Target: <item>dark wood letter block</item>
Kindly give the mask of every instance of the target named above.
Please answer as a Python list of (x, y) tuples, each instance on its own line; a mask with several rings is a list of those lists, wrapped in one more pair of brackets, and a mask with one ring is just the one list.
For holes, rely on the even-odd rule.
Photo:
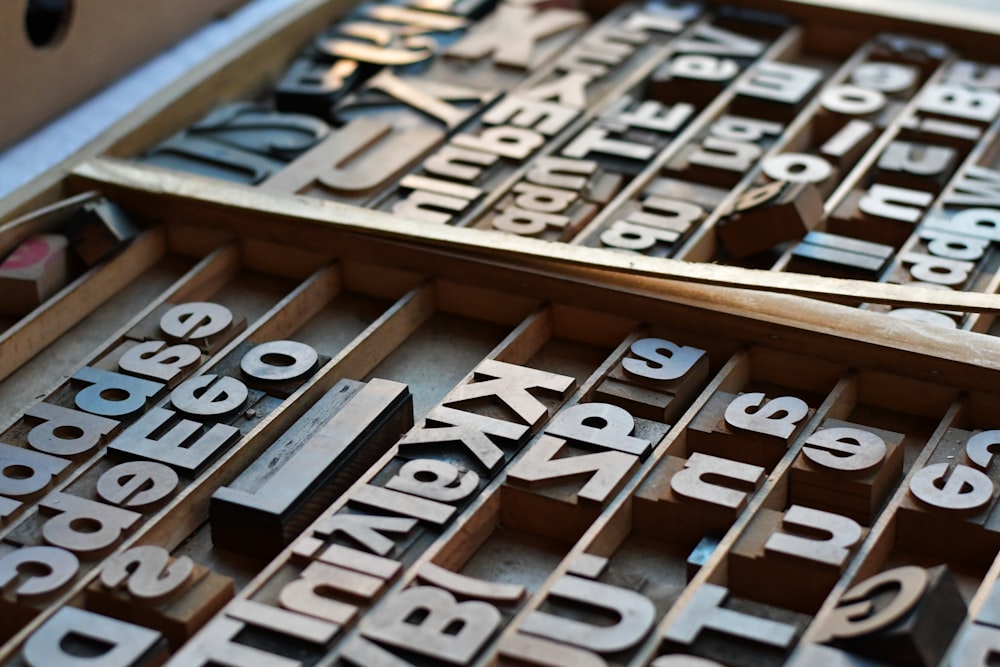
[(124, 247), (138, 234), (138, 230), (122, 209), (112, 202), (103, 199), (85, 203), (68, 223), (68, 236), (73, 249), (87, 266), (93, 266)]
[(832, 611), (817, 620), (821, 642), (864, 656), (897, 664), (930, 667), (938, 665), (965, 616), (966, 606), (953, 577), (944, 564), (927, 570), (912, 565), (881, 572), (857, 584), (846, 592)]
[(777, 181), (746, 191), (735, 203), (732, 211), (720, 221), (717, 230), (719, 240), (733, 257), (742, 258), (771, 248), (780, 243), (802, 238), (823, 219), (823, 201), (816, 187), (809, 183), (792, 183)]
[(730, 527), (764, 478), (764, 468), (694, 452), (689, 459), (668, 456), (664, 458), (638, 488), (633, 497), (633, 530), (641, 535), (691, 548), (707, 535), (721, 535)]
[[(688, 452), (699, 452), (763, 467), (770, 470), (784, 454), (796, 435), (813, 411), (802, 400), (792, 397), (783, 397), (767, 399), (760, 395), (765, 402), (743, 426), (734, 426), (728, 418), (738, 416), (741, 411), (733, 410), (733, 404), (740, 405), (745, 402), (746, 394), (736, 395), (718, 390), (689, 424), (687, 435)], [(786, 414), (780, 419), (766, 419), (765, 414)], [(772, 406), (768, 406), (775, 401), (781, 401)]]
[(803, 449), (792, 465), (789, 494), (790, 501), (838, 513), (852, 518), (865, 525), (871, 525), (882, 505), (902, 476), (903, 462), (903, 435), (885, 430), (829, 419), (824, 421), (819, 429), (807, 439)]
[(967, 449), (977, 436), (989, 437), (997, 431), (975, 433), (958, 429), (949, 429), (939, 442), (927, 464), (910, 479), (909, 489), (897, 512), (897, 546), (923, 553), (986, 567), (1000, 551), (1000, 517), (996, 511), (998, 496), (994, 479), (997, 475), (997, 463), (990, 462), (982, 468), (970, 460)]
[[(24, 644), (21, 655), (24, 664), (34, 667), (48, 667), (56, 665), (69, 665), (98, 664), (109, 667), (151, 667), (162, 664), (165, 657), (165, 643), (160, 633), (134, 624), (111, 618), (66, 605), (58, 611), (35, 631)], [(95, 658), (94, 651), (95, 645), (103, 649)]]
[(220, 488), (213, 494), (210, 509), (213, 541), (216, 545), (251, 555), (272, 556), (292, 540), (322, 510), (388, 449), (413, 423), (411, 395), (405, 385), (375, 379), (366, 384), (342, 379), (242, 474), (228, 486)]
[[(86, 593), (87, 609), (159, 631), (165, 636), (173, 649), (177, 649), (220, 610), (234, 595), (233, 581), (185, 558), (173, 559), (160, 547), (145, 546), (132, 548), (106, 563), (101, 579), (88, 586)], [(122, 563), (120, 573), (115, 567), (116, 562)]]
[(855, 547), (860, 543), (867, 531), (848, 517), (794, 505), (784, 512), (763, 508), (753, 518), (729, 554), (729, 584), (734, 593), (763, 603), (810, 614), (818, 610), (846, 567)]

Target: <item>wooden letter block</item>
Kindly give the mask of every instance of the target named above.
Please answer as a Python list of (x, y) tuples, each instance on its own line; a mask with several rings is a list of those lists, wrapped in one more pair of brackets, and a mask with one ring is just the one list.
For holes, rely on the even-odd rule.
[(122, 209), (112, 202), (103, 198), (96, 201), (88, 202), (82, 206), (68, 223), (67, 231), (70, 242), (74, 251), (87, 266), (93, 266), (122, 249), (138, 234), (138, 230)]
[(671, 456), (665, 457), (642, 483), (633, 496), (633, 527), (638, 534), (691, 548), (707, 535), (721, 535), (731, 526), (765, 476), (765, 468), (696, 452), (687, 460)]
[[(113, 667), (151, 667), (161, 664), (164, 658), (165, 641), (160, 633), (140, 626), (73, 607), (67, 606), (62, 608), (37, 629), (24, 644), (21, 656), (24, 662), (31, 667), (49, 667), (55, 665), (74, 667), (97, 664)], [(94, 656), (94, 644), (104, 649), (98, 656)]]
[(127, 532), (133, 528), (141, 518), (141, 514), (54, 490), (39, 503), (44, 513), (53, 514), (43, 524), (41, 534), (46, 543), (68, 550), (82, 557), (96, 557), (103, 556), (117, 545)]
[(731, 596), (727, 588), (706, 582), (686, 598), (683, 608), (664, 631), (664, 649), (681, 651), (688, 654), (719, 661), (734, 667), (779, 667), (792, 647), (797, 636), (811, 619), (807, 616)]
[(61, 548), (50, 546), (23, 546), (4, 555), (0, 560), (0, 637), (9, 638), (29, 622), (58, 595), (65, 591), (76, 578), (80, 568), (79, 560), (73, 553)]
[(791, 395), (768, 400), (762, 392), (738, 395), (717, 391), (690, 423), (687, 433), (688, 452), (697, 452), (771, 469), (784, 454), (797, 433), (813, 412), (804, 401)]
[(234, 593), (233, 580), (194, 563), (186, 557), (174, 560), (164, 548), (151, 546), (140, 546), (129, 549), (106, 562), (99, 580), (87, 587), (86, 600), (88, 609), (115, 618), (132, 622), (158, 631), (165, 636), (173, 649), (177, 649), (225, 605)]
[(1000, 518), (997, 511), (998, 494), (994, 480), (998, 473), (998, 465), (988, 451), (989, 447), (1000, 440), (1000, 431), (986, 431), (975, 433), (958, 429), (949, 429), (938, 443), (926, 466), (910, 478), (909, 491), (897, 511), (897, 545), (941, 558), (957, 559), (961, 562), (984, 565), (992, 561), (1000, 549)]
[[(566, 574), (559, 578), (548, 591), (548, 597), (558, 599), (578, 609), (572, 616), (537, 610), (528, 615), (520, 627), (521, 632), (557, 641), (600, 654), (612, 654), (631, 649), (641, 641), (653, 627), (656, 619), (656, 609), (652, 601), (640, 593), (570, 574)], [(604, 620), (613, 616), (619, 620), (610, 626)], [(594, 619), (588, 618), (592, 614), (596, 615)]]
[(364, 384), (345, 379), (339, 382), (234, 481), (213, 494), (210, 509), (213, 542), (218, 546), (255, 556), (274, 556), (356, 479), (356, 474), (374, 463), (413, 423), (411, 395), (405, 385), (377, 379)]
[(687, 406), (707, 380), (709, 369), (708, 355), (702, 350), (688, 346), (681, 346), (661, 338), (643, 338), (632, 343), (627, 354), (595, 389), (594, 398), (623, 408), (636, 417), (653, 420), (667, 424), (672, 423)]
[[(361, 634), (373, 642), (411, 651), (455, 665), (469, 664), (501, 624), (502, 616), (494, 606), (480, 600), (457, 601), (451, 593), (433, 586), (415, 586), (398, 593), (388, 599), (361, 624)], [(419, 609), (421, 621), (413, 623), (410, 619)], [(458, 628), (457, 632), (447, 632), (451, 628)]]
[(958, 153), (954, 148), (901, 141), (893, 141), (883, 152), (876, 165), (876, 177), (879, 181), (893, 186), (927, 191), (936, 194), (944, 187), (955, 171), (958, 161)]
[(852, 279), (877, 280), (894, 255), (894, 250), (892, 246), (814, 230), (808, 233), (791, 251), (789, 259), (784, 269), (791, 272), (805, 273)]
[(602, 508), (637, 470), (640, 462), (636, 456), (619, 451), (604, 451), (588, 453), (580, 448), (568, 445), (564, 440), (545, 434), (529, 447), (528, 451), (508, 472), (507, 483), (503, 486), (502, 507), (504, 525), (523, 529), (537, 534), (561, 538), (568, 542), (578, 539), (598, 516)]
[(153, 407), (109, 445), (108, 452), (124, 458), (155, 461), (169, 465), (187, 478), (194, 478), (219, 455), (239, 440), (241, 434), (240, 429), (222, 423), (206, 424), (194, 420), (181, 418), (177, 412), (165, 408)]
[(790, 501), (848, 516), (865, 525), (871, 525), (882, 505), (902, 476), (904, 447), (902, 434), (836, 420), (825, 420), (817, 431), (808, 437), (792, 467), (789, 492)]
[[(753, 518), (729, 554), (729, 583), (734, 593), (768, 604), (811, 614), (817, 611), (847, 565), (851, 554), (868, 531), (848, 517), (794, 505), (784, 512), (763, 508)], [(794, 586), (787, 585), (789, 581), (796, 581)]]
[(857, 584), (844, 594), (835, 608), (818, 620), (819, 630), (818, 641), (865, 656), (898, 664), (932, 667), (938, 665), (965, 617), (966, 607), (955, 581), (946, 566), (941, 565), (928, 570), (912, 565), (884, 571)]
[(0, 442), (0, 494), (25, 500), (36, 498), (50, 487), (52, 483), (67, 466), (69, 462), (64, 459), (27, 448), (11, 446)]
[(815, 186), (810, 183), (796, 183), (776, 181), (747, 191), (738, 199), (730, 213), (718, 223), (717, 231), (720, 242), (734, 258), (742, 258), (772, 248), (777, 244), (802, 238), (823, 219), (823, 200)]
[(765, 61), (757, 64), (742, 78), (735, 85), (737, 96), (733, 103), (733, 111), (752, 117), (780, 119), (787, 122), (797, 114), (823, 77), (822, 71), (814, 68), (777, 61)]
[(70, 280), (70, 269), (66, 237), (54, 234), (44, 234), (31, 237), (20, 244), (0, 265), (0, 291), (4, 295), (0, 302), (0, 315), (21, 316), (29, 313), (58, 291)]
[(180, 344), (187, 343), (195, 346), (205, 354), (212, 355), (228, 343), (246, 327), (246, 319), (237, 317), (225, 306), (207, 302), (189, 302), (178, 304), (163, 304), (131, 329), (126, 335), (129, 339), (143, 341), (166, 341)]
[(866, 191), (854, 189), (830, 215), (828, 222), (828, 232), (876, 243), (890, 245), (897, 248), (907, 240), (935, 197), (929, 192), (876, 183)]

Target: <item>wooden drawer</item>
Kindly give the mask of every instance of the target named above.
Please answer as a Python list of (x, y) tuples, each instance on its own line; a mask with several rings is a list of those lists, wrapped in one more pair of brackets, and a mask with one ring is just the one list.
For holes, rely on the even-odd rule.
[[(191, 125), (223, 101), (270, 100), (269, 88), (308, 35), (321, 29), (300, 15), (276, 33), (164, 98), (159, 114), (124, 128), (114, 148), (12, 204), (72, 197), (71, 207), (104, 196), (142, 230), (134, 239), (0, 334), (0, 583), (0, 663), (35, 666), (112, 650), (115, 664), (364, 665), (805, 665), (986, 664), (980, 657), (1000, 648), (995, 588), (1000, 573), (997, 468), (1000, 344), (985, 321), (1000, 310), (989, 275), (967, 290), (940, 290), (623, 252), (565, 239), (499, 233), (484, 224), (435, 224), (381, 210), (379, 202), (323, 201), (314, 185), (285, 192), (144, 165), (142, 151)], [(889, 46), (849, 26), (854, 16), (778, 2), (800, 25), (764, 21), (765, 57), (819, 70), (831, 86)], [(645, 77), (678, 46), (673, 37), (653, 46), (602, 89), (610, 101), (623, 90), (646, 91)], [(712, 124), (697, 123), (666, 142), (633, 178), (676, 179), (668, 164)], [(805, 102), (765, 144), (804, 151), (820, 106)], [(874, 312), (888, 307), (964, 312), (982, 324), (955, 331)], [(890, 20), (880, 24), (952, 41), (984, 58), (975, 35)], [(732, 89), (708, 100), (696, 113), (753, 113)], [(711, 260), (718, 214), (681, 242)], [(29, 214), (0, 228), (5, 242), (59, 221)], [(533, 163), (508, 163), (495, 173), (487, 197), (529, 173)], [(934, 241), (917, 233), (891, 252), (904, 269)], [(735, 183), (707, 182), (697, 196), (740, 200), (743, 175)], [(713, 33), (742, 20), (717, 11), (688, 19)], [(547, 5), (554, 32), (581, 29), (561, 5)], [(965, 159), (992, 160), (994, 120)], [(441, 132), (441, 142), (480, 130), (474, 118)], [(931, 53), (920, 76), (935, 82), (947, 74)], [(864, 184), (877, 155), (864, 152), (855, 181)], [(570, 136), (554, 130), (550, 149)], [(520, 86), (518, 72), (496, 77)], [(552, 71), (526, 77), (536, 85)]]

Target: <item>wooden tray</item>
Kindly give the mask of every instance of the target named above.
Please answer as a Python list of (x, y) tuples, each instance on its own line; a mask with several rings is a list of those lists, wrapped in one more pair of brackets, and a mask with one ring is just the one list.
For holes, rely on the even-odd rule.
[[(236, 78), (237, 64), (280, 60), (259, 43), (146, 120), (127, 128), (112, 157), (88, 160), (67, 177), (21, 201), (103, 196), (117, 203), (144, 230), (129, 245), (0, 334), (0, 489), (1, 663), (42, 666), (113, 646), (121, 664), (360, 665), (795, 665), (982, 664), (1000, 645), (998, 526), (994, 518), (1000, 475), (991, 450), (999, 436), (1000, 339), (979, 333), (938, 328), (854, 307), (862, 303), (997, 313), (996, 294), (946, 291), (682, 262), (418, 221), (353, 206), (167, 171), (123, 159), (190, 124), (223, 99), (242, 99), (266, 87), (266, 74)], [(72, 416), (78, 425), (46, 436), (45, 425)], [(24, 218), (0, 229), (10, 237), (33, 223)], [(131, 557), (163, 575), (139, 574)]]

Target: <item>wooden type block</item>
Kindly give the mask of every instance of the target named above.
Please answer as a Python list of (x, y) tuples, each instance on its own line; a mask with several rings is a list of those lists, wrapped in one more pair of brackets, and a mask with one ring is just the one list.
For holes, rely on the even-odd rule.
[(931, 118), (985, 127), (994, 121), (1000, 113), (1000, 93), (989, 90), (970, 90), (960, 85), (944, 83), (924, 87), (917, 101), (917, 111), (926, 116)]
[[(528, 451), (509, 471), (503, 497), (503, 524), (538, 534), (556, 536), (574, 542), (597, 517), (602, 509), (636, 471), (641, 461), (666, 434), (668, 426), (659, 422), (634, 418), (627, 410), (611, 404), (587, 402), (564, 408), (547, 426), (546, 433), (529, 446)], [(694, 356), (696, 360), (702, 354), (699, 349)]]
[(736, 186), (743, 176), (762, 155), (763, 151), (753, 144), (747, 143), (727, 141), (709, 136), (705, 138), (705, 146), (695, 142), (682, 147), (672, 159), (668, 161), (666, 168), (669, 174), (676, 179), (700, 183), (720, 189), (731, 189)]
[(949, 428), (936, 447), (927, 464), (910, 479), (909, 490), (897, 511), (896, 541), (899, 547), (942, 558), (986, 566), (1000, 551), (1000, 514), (997, 510), (1000, 497), (995, 480), (998, 474), (998, 466), (989, 456), (976, 462), (972, 457), (977, 449), (984, 451), (992, 443), (1000, 440), (998, 431), (973, 432)]
[(138, 234), (139, 230), (122, 209), (111, 201), (103, 198), (98, 200), (85, 203), (67, 223), (67, 234), (73, 250), (87, 266), (93, 266), (122, 249)]
[[(714, 24), (723, 28), (728, 31), (738, 31), (740, 35), (768, 41), (774, 40), (795, 24), (790, 16), (781, 13), (734, 5), (722, 5), (715, 10), (716, 18)], [(743, 44), (741, 49), (752, 53), (741, 53), (747, 56), (764, 50), (759, 43), (755, 45)], [(728, 37), (724, 43), (735, 46)]]
[(0, 315), (21, 316), (29, 313), (65, 286), (71, 277), (71, 269), (67, 248), (68, 243), (66, 237), (55, 234), (42, 234), (26, 238), (0, 265), (0, 291), (4, 295), (0, 302)]
[(957, 169), (959, 160), (959, 152), (950, 147), (897, 140), (890, 143), (884, 150), (877, 161), (874, 173), (874, 177), (878, 182), (901, 188), (919, 190), (937, 194), (944, 188)]
[[(20, 656), (24, 664), (30, 667), (47, 667), (53, 665), (127, 665), (131, 667), (154, 667), (162, 664), (166, 657), (166, 643), (160, 633), (138, 625), (69, 606), (64, 606), (48, 619), (24, 642)], [(100, 651), (95, 658), (95, 645)]]
[(99, 367), (109, 370), (118, 371), (146, 379), (166, 383), (167, 387), (172, 389), (187, 378), (199, 368), (204, 358), (200, 349), (190, 344), (181, 344), (171, 345), (163, 341), (138, 341), (126, 338), (113, 350), (101, 358)]
[(951, 147), (965, 155), (973, 148), (982, 137), (983, 131), (981, 127), (970, 123), (936, 118), (929, 118), (915, 113), (900, 121), (899, 138), (906, 141), (919, 142)]
[(187, 129), (169, 138), (147, 152), (140, 160), (155, 165), (222, 179), (253, 184), (260, 182), (283, 167), (287, 162), (325, 136), (330, 128), (320, 119), (305, 115), (277, 112), (247, 102), (238, 102), (217, 107)]
[[(913, 283), (945, 286), (951, 289), (970, 291), (976, 289), (976, 280), (980, 273), (977, 269), (977, 263), (986, 253), (991, 243), (987, 241), (954, 235), (946, 235), (938, 241), (924, 237), (936, 235), (933, 231), (922, 230), (902, 247), (891, 267), (884, 277), (884, 281), (904, 285)], [(992, 276), (992, 269), (984, 269)], [(960, 313), (954, 312), (954, 316), (961, 317)], [(956, 260), (955, 255), (965, 258)]]
[(0, 558), (0, 628), (0, 638), (7, 640), (28, 623), (54, 599), (66, 591), (76, 579), (81, 565), (77, 557), (67, 550), (45, 545), (23, 546), (6, 553)]
[(674, 422), (708, 380), (709, 360), (704, 351), (689, 346), (679, 346), (669, 341), (655, 338), (642, 338), (633, 343), (623, 359), (613, 367), (594, 390), (594, 399), (622, 407), (635, 417), (652, 420), (667, 424)]
[(667, 169), (679, 178), (722, 188), (733, 188), (762, 158), (766, 149), (784, 131), (782, 123), (740, 116), (726, 115), (716, 120), (703, 136), (682, 148), (667, 165)]
[(729, 190), (700, 183), (681, 180), (664, 176), (658, 176), (647, 185), (643, 192), (644, 196), (680, 201), (696, 205), (706, 211), (710, 211), (716, 208), (729, 194)]
[(222, 305), (208, 302), (188, 302), (179, 304), (162, 304), (126, 333), (127, 338), (142, 341), (166, 341), (170, 343), (184, 343), (196, 346), (205, 354), (212, 355), (227, 344), (246, 328), (246, 317), (236, 317), (229, 309)]
[(639, 457), (619, 451), (591, 451), (567, 444), (563, 439), (542, 435), (519, 461), (510, 468), (502, 493), (502, 518), (504, 525), (546, 536), (556, 537), (570, 543), (578, 539), (597, 518), (603, 508), (638, 469), (640, 461)]
[[(248, 393), (244, 385), (229, 376), (197, 376), (192, 386), (185, 382), (174, 391), (186, 391), (191, 403), (184, 403), (186, 410), (193, 410), (201, 401), (194, 397), (195, 392), (206, 387), (205, 393), (212, 392), (211, 398), (224, 398), (222, 408), (228, 412), (223, 415), (215, 414), (216, 400), (205, 400), (211, 414), (192, 414), (161, 407), (153, 407), (108, 445), (108, 455), (132, 460), (157, 462), (169, 466), (187, 479), (197, 478), (210, 463), (242, 438), (241, 428), (248, 428), (249, 420), (243, 419), (237, 420), (232, 411), (239, 411), (246, 404)], [(251, 408), (244, 416), (257, 411)], [(225, 421), (231, 421), (240, 425), (234, 426)], [(202, 380), (209, 380), (207, 386)]]
[(37, 451), (27, 447), (17, 447), (0, 442), (0, 494), (8, 498), (16, 498), (22, 501), (34, 500), (46, 492), (62, 475), (69, 463), (66, 459)]
[(767, 61), (757, 63), (735, 85), (736, 94), (731, 107), (732, 112), (750, 117), (776, 119), (785, 122), (791, 121), (801, 110), (824, 77), (821, 70), (814, 68), (781, 61)]
[(853, 119), (844, 124), (837, 123), (837, 129), (819, 146), (819, 154), (824, 158), (830, 161), (838, 168), (843, 171), (847, 170), (854, 166), (874, 141), (877, 135), (874, 125), (866, 120)]
[[(687, 432), (687, 452), (698, 452), (762, 467), (770, 470), (784, 454), (799, 431), (814, 411), (803, 401), (791, 396), (768, 398), (762, 394), (733, 394), (717, 390), (690, 423)], [(748, 410), (763, 403), (751, 420)]]
[(231, 484), (218, 489), (212, 496), (210, 514), (213, 542), (218, 546), (249, 555), (270, 557), (279, 551), (389, 448), (413, 423), (412, 398), (405, 385), (377, 379), (365, 384), (342, 379)]
[(765, 476), (763, 468), (694, 452), (689, 459), (668, 456), (663, 458), (640, 485), (633, 496), (633, 528), (636, 533), (651, 538), (692, 548), (707, 536), (724, 534), (743, 510), (751, 495), (763, 482)]
[(877, 280), (894, 255), (894, 250), (892, 246), (814, 230), (810, 232), (797, 244), (792, 248), (785, 270), (792, 272), (814, 274), (853, 279)]
[(282, 161), (196, 136), (180, 134), (163, 141), (141, 158), (141, 162), (152, 165), (192, 173), (202, 176), (252, 185), (259, 184), (281, 170), (286, 164)]
[[(662, 421), (668, 421), (667, 416), (674, 401), (674, 395), (669, 393), (656, 391), (643, 386), (624, 382), (614, 377), (610, 374), (595, 388), (594, 399), (616, 405), (628, 410), (631, 414), (649, 419), (658, 419)], [(676, 413), (677, 407), (672, 412)]]
[(829, 216), (826, 229), (832, 233), (876, 243), (889, 245), (898, 248), (908, 239), (934, 199), (932, 193), (880, 184), (875, 184), (866, 191), (857, 189), (851, 191)]
[(86, 588), (86, 605), (91, 611), (156, 630), (164, 635), (173, 650), (177, 649), (211, 618), (234, 596), (233, 580), (214, 572), (185, 558), (174, 559), (161, 547), (144, 546), (133, 548), (106, 563), (99, 579)]
[(865, 525), (871, 525), (879, 510), (894, 488), (903, 471), (903, 434), (827, 418), (818, 430), (807, 438), (791, 469), (789, 489), (789, 501), (848, 516)]
[(728, 560), (729, 586), (735, 594), (768, 604), (810, 614), (817, 611), (845, 569), (854, 550), (868, 531), (847, 517), (796, 505), (783, 512), (763, 508), (755, 515), (730, 552)]
[(741, 598), (724, 587), (705, 582), (686, 599), (684, 606), (664, 632), (661, 651), (668, 654), (675, 651), (716, 661), (729, 667), (780, 667), (791, 650), (797, 637), (811, 620), (810, 616)]
[(682, 100), (703, 107), (710, 103), (741, 71), (740, 65), (734, 60), (698, 54), (682, 54), (676, 56), (656, 69), (648, 80), (649, 96), (660, 101), (671, 102)]
[(953, 577), (945, 564), (929, 569), (910, 565), (881, 572), (855, 585), (842, 596), (837, 606), (817, 620), (818, 641), (864, 656), (897, 664), (930, 667), (938, 665), (965, 617), (966, 606)]
[(275, 86), (274, 97), (276, 107), (282, 111), (308, 114), (326, 119), (331, 118), (333, 105), (341, 99), (367, 74), (371, 74), (372, 66), (366, 67), (362, 64), (350, 59), (333, 59), (311, 52), (299, 57), (291, 63)]
[(70, 552), (76, 558), (93, 561), (104, 557), (122, 542), (126, 536), (141, 524), (142, 514), (95, 500), (60, 491), (52, 491), (39, 502), (39, 510), (17, 525), (4, 539), (6, 543), (23, 547), (48, 545)]
[(896, 33), (882, 33), (873, 38), (870, 59), (915, 66), (921, 69), (926, 76), (944, 60), (951, 52), (947, 45), (939, 41), (924, 39)]
[[(247, 341), (230, 352), (225, 359), (221, 360), (217, 369), (220, 373), (224, 369), (250, 386), (266, 392), (270, 395), (286, 398), (296, 391), (324, 365), (331, 359), (327, 355), (320, 356), (316, 350), (307, 344), (290, 340), (276, 340), (257, 344)], [(230, 371), (232, 362), (239, 359), (239, 372), (234, 368)]]
[[(657, 616), (656, 606), (647, 596), (628, 587), (622, 587), (572, 574), (564, 574), (547, 591), (546, 599), (539, 608), (527, 615), (520, 627), (520, 632), (565, 644), (599, 655), (626, 655), (646, 638), (654, 626)], [(615, 622), (608, 625), (608, 620), (613, 618)]]
[[(842, 168), (850, 169), (877, 137), (894, 107), (880, 91), (854, 85), (844, 84), (826, 91), (819, 96), (820, 106), (810, 121), (811, 145), (821, 144), (820, 154), (833, 157)], [(848, 162), (845, 158), (849, 155), (855, 157), (855, 161)]]
[(329, 126), (321, 120), (310, 115), (278, 112), (251, 103), (237, 102), (216, 108), (184, 132), (177, 134), (156, 146), (139, 159), (146, 163), (217, 178), (250, 184), (258, 184), (282, 169), (289, 162), (318, 143), (331, 132)]
[(527, 236), (532, 236), (553, 240), (566, 240), (574, 236), (591, 220), (598, 210), (597, 206), (582, 199), (580, 192), (563, 189), (536, 185), (529, 182), (522, 182), (514, 186), (513, 192), (497, 202), (493, 211), (483, 216), (477, 224), (482, 227)]
[(731, 211), (720, 220), (716, 228), (720, 242), (733, 257), (742, 258), (767, 250), (783, 242), (801, 239), (824, 219), (823, 199), (816, 186), (810, 183), (773, 182), (748, 190), (735, 202)]

